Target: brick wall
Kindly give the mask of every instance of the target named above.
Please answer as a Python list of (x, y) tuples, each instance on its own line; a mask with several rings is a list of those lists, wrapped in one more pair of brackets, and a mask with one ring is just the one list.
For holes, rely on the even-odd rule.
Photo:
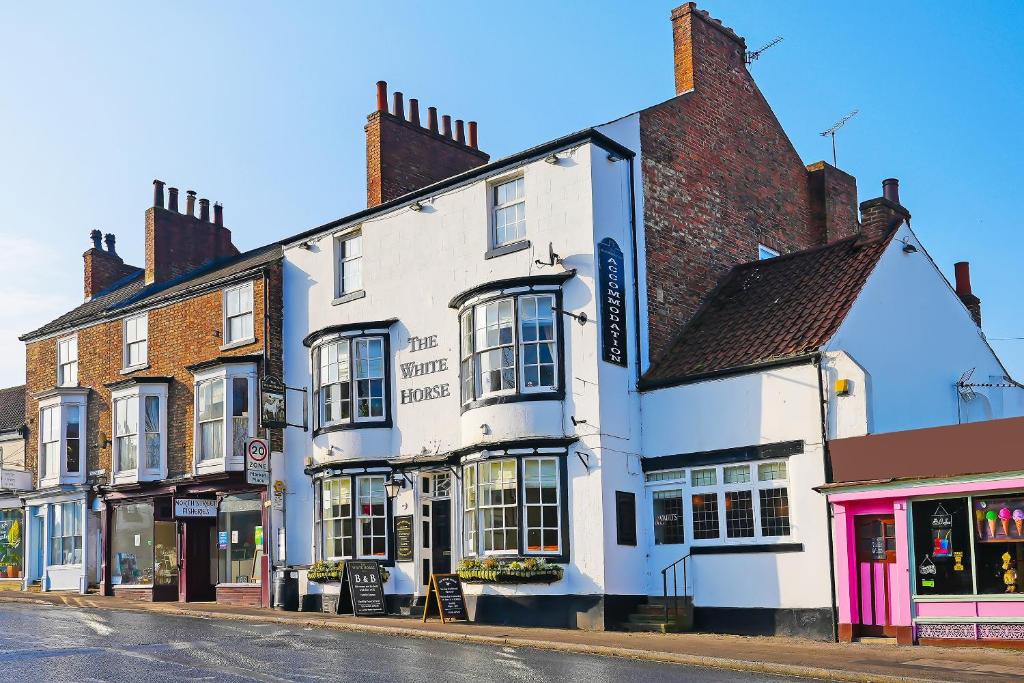
[(744, 64), (746, 46), (742, 38), (689, 3), (672, 12), (677, 97), (640, 112), (645, 231), (647, 248), (647, 284), (651, 360), (656, 359), (722, 276), (732, 265), (756, 259), (758, 242), (784, 253), (814, 246), (856, 230), (855, 184), (848, 175), (829, 174), (827, 189), (833, 196), (820, 198), (818, 214), (826, 204), (834, 207), (826, 220), (815, 212), (809, 173)]
[(99, 248), (89, 248), (83, 255), (84, 267), (84, 296), (87, 300), (97, 293), (109, 287), (119, 280), (136, 271), (136, 267), (124, 263), (121, 257)]
[[(168, 376), (173, 379), (168, 388), (168, 475), (172, 477), (192, 472), (194, 401), (193, 376), (185, 367), (223, 356), (257, 355), (263, 353), (265, 334), (264, 280), (262, 274), (252, 277), (255, 343), (225, 351), (218, 349), (223, 343), (222, 290), (218, 289), (148, 311), (148, 368), (128, 375), (122, 375), (123, 320), (104, 322), (78, 330), (78, 362), (79, 384), (92, 390), (88, 398), (86, 454), (87, 472), (99, 470), (111, 471), (112, 439), (111, 392), (105, 385), (135, 376)], [(26, 344), (26, 421), (28, 429), (26, 467), (37, 474), (38, 448), (38, 402), (33, 396), (56, 384), (56, 343), (64, 334)], [(271, 367), (280, 375), (281, 359), (281, 267), (275, 262), (268, 271), (270, 310)], [(97, 443), (101, 431), (109, 442), (101, 449)], [(272, 440), (280, 450), (281, 436), (278, 432)], [(257, 406), (253, 406), (253, 419), (257, 419)]]
[(151, 207), (145, 214), (145, 257), (146, 283), (163, 282), (219, 259), (237, 255), (239, 251), (232, 243), (230, 230), (222, 226), (199, 218), (160, 207)]
[(262, 607), (262, 594), (260, 585), (253, 585), (251, 586), (217, 586), (216, 591), (216, 600), (218, 604), (222, 604), (249, 607)]
[(372, 207), (486, 163), (490, 157), (479, 150), (384, 111), (376, 111), (369, 115), (365, 129), (367, 148), (367, 206)]

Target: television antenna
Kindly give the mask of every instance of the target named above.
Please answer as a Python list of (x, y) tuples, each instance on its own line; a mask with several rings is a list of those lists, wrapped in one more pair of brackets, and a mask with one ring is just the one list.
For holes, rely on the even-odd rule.
[(764, 52), (778, 44), (785, 39), (781, 36), (776, 36), (773, 40), (754, 51), (747, 51), (745, 54), (745, 63), (748, 65), (759, 58)]
[(846, 124), (850, 120), (858, 114), (859, 110), (855, 109), (843, 117), (832, 126), (819, 134), (822, 136), (831, 136), (832, 140), (833, 160), (833, 166), (837, 167), (837, 163), (835, 139), (836, 132)]

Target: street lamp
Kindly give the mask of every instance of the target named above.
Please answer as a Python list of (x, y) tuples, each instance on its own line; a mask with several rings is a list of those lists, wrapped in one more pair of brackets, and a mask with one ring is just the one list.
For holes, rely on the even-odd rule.
[(396, 479), (393, 474), (390, 479), (385, 482), (384, 486), (386, 494), (389, 499), (394, 499), (404, 487), (404, 481), (400, 479)]

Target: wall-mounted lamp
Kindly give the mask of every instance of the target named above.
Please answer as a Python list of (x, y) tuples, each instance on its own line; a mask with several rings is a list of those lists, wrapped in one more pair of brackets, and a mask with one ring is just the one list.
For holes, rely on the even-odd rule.
[(311, 251), (316, 243), (315, 239), (310, 238), (304, 241), (299, 244), (300, 248), (305, 249), (303, 250)]
[(559, 158), (556, 153), (552, 153), (545, 157), (544, 156), (544, 161), (549, 164), (553, 165), (557, 165), (559, 162)]
[(392, 474), (391, 478), (384, 483), (384, 487), (386, 494), (389, 499), (394, 499), (404, 487), (404, 479), (397, 479)]
[(919, 250), (915, 246), (908, 241), (903, 241), (903, 245), (902, 250), (904, 253), (909, 254), (915, 253)]
[(423, 210), (424, 206), (423, 202), (419, 201), (414, 201), (416, 202), (411, 203), (408, 208), (412, 211), (419, 212)]
[(615, 163), (624, 159), (624, 157), (613, 152), (612, 153), (608, 153), (607, 157), (608, 161)]

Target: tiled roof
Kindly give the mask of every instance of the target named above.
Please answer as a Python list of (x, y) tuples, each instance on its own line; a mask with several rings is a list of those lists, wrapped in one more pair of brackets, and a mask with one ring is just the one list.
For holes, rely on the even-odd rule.
[(817, 350), (834, 335), (890, 240), (891, 236), (866, 242), (856, 235), (818, 248), (736, 266), (727, 274), (662, 356), (652, 366), (641, 380), (641, 389), (670, 385), (710, 374), (798, 356)]
[(17, 429), (25, 424), (25, 385), (0, 389), (0, 433)]
[(145, 286), (143, 269), (127, 276), (94, 298), (37, 329), (22, 336), (21, 340), (29, 340), (107, 318), (113, 318), (135, 308), (140, 308), (180, 296), (187, 292), (245, 272), (280, 258), (283, 252), (281, 244), (275, 243), (212, 263), (165, 282)]

